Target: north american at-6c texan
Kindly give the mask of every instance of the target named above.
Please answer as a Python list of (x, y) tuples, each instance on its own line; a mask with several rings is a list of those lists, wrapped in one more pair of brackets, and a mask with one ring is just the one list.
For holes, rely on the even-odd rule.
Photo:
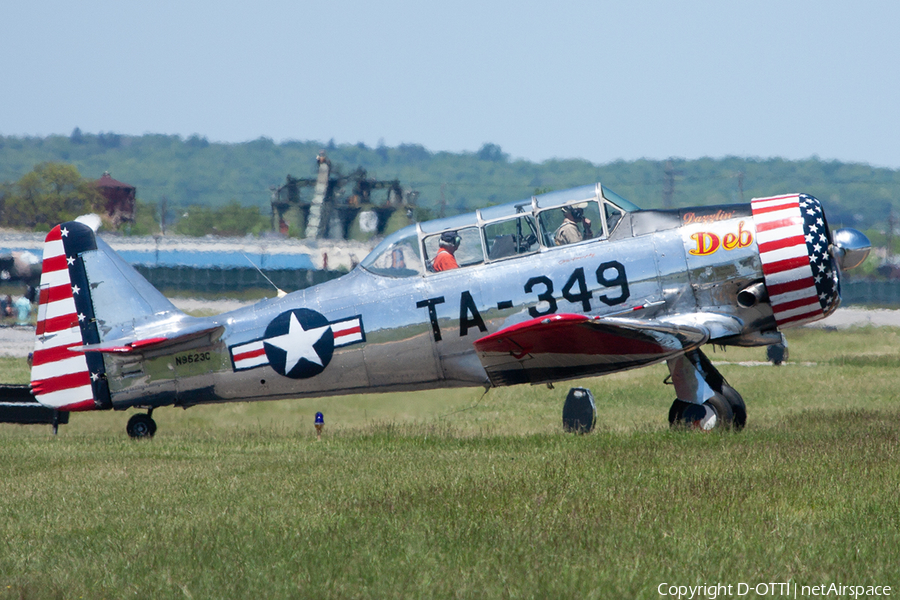
[(840, 303), (840, 273), (865, 259), (870, 244), (863, 234), (847, 228), (831, 233), (819, 201), (803, 193), (756, 199), (749, 204), (645, 211), (598, 184), (541, 195), (463, 215), (411, 225), (388, 236), (349, 275), (215, 317), (191, 317), (179, 311), (84, 224), (70, 221), (52, 229), (45, 241), (31, 386), (35, 398), (44, 406), (64, 411), (147, 409), (131, 417), (127, 429), (132, 437), (152, 436), (157, 427), (149, 414), (158, 407), (452, 387), (550, 383), (667, 362), (676, 398), (669, 411), (670, 423), (742, 427), (747, 419), (744, 402), (700, 350), (703, 345), (763, 346), (782, 341), (780, 330), (827, 317)]

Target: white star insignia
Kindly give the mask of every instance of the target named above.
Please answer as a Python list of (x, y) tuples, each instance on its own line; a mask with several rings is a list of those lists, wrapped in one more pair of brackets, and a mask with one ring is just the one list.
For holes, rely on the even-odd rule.
[(61, 231), (61, 236), (63, 237), (67, 237), (69, 232), (68, 231), (66, 228), (62, 228)]
[(812, 243), (813, 239), (813, 236), (810, 234), (806, 234), (805, 238), (807, 243)]
[(69, 266), (73, 265), (75, 261), (74, 257), (68, 257), (66, 258), (67, 264)]
[(291, 313), (288, 333), (265, 340), (265, 343), (287, 351), (284, 372), (289, 373), (301, 360), (305, 359), (314, 364), (322, 366), (322, 361), (315, 349), (314, 346), (330, 328), (331, 325), (305, 330), (297, 319), (295, 314)]
[(80, 291), (80, 289), (77, 285), (72, 287), (72, 291), (73, 295), (77, 295)]
[(810, 208), (811, 209), (807, 209), (807, 214), (811, 215), (811, 216), (816, 214), (816, 212), (815, 210)]
[(99, 374), (92, 371), (90, 377), (92, 381), (96, 381), (99, 380)]
[(78, 321), (81, 322), (85, 319), (85, 315), (84, 315), (80, 313), (76, 316), (78, 317)]
[(824, 225), (824, 222), (822, 218), (821, 217), (817, 219), (817, 224), (820, 225)]

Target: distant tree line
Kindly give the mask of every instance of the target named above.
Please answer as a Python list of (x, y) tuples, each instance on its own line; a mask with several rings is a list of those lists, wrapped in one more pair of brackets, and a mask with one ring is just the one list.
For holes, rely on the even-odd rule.
[[(0, 227), (34, 231), (47, 231), (57, 224), (91, 212), (104, 216), (105, 201), (92, 180), (83, 177), (72, 164), (45, 162), (37, 165), (17, 181), (0, 184)], [(242, 205), (234, 199), (220, 207), (193, 205), (186, 207), (171, 229), (175, 233), (192, 236), (216, 235), (227, 236), (240, 236), (260, 233), (269, 227), (270, 220), (255, 207)], [(154, 234), (160, 231), (162, 220), (156, 206), (137, 201), (135, 222), (121, 225), (122, 233), (137, 235)], [(107, 220), (104, 227), (111, 228), (113, 224)]]
[(96, 212), (103, 209), (103, 199), (91, 182), (82, 178), (75, 167), (68, 164), (45, 162), (39, 164), (14, 183), (7, 183), (0, 185), (0, 226), (31, 230), (48, 230), (57, 223), (70, 220), (87, 213)]
[[(896, 213), (900, 192), (900, 171), (812, 158), (799, 161), (730, 157), (720, 158), (618, 161), (600, 165), (578, 159), (553, 159), (539, 163), (513, 158), (496, 144), (487, 143), (475, 152), (434, 152), (414, 143), (393, 147), (313, 141), (274, 142), (266, 137), (240, 144), (212, 143), (202, 136), (91, 134), (75, 129), (70, 136), (24, 137), (0, 136), (0, 180), (5, 197), (18, 190), (20, 205), (22, 179), (43, 163), (64, 163), (92, 181), (105, 171), (137, 188), (139, 217), (131, 232), (147, 231), (165, 222), (167, 230), (201, 231), (205, 222), (221, 230), (255, 232), (270, 227), (270, 187), (283, 183), (286, 176), (313, 177), (317, 151), (325, 149), (335, 168), (348, 172), (360, 166), (377, 179), (398, 179), (405, 188), (418, 190), (419, 216), (450, 215), (480, 207), (528, 198), (537, 190), (563, 189), (599, 181), (640, 206), (653, 208), (749, 202), (750, 198), (790, 192), (807, 192), (822, 199), (832, 226), (881, 227)], [(26, 229), (40, 226), (38, 215), (20, 222)]]

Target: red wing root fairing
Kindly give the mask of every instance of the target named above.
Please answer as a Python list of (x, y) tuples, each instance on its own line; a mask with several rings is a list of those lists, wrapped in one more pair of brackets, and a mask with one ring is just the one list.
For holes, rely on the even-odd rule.
[(708, 333), (702, 330), (683, 327), (670, 327), (651, 322), (612, 318), (588, 317), (583, 315), (561, 314), (550, 317), (533, 319), (486, 336), (475, 342), (474, 346), (494, 386), (524, 383), (543, 383), (625, 370), (656, 363), (697, 347), (708, 339)]

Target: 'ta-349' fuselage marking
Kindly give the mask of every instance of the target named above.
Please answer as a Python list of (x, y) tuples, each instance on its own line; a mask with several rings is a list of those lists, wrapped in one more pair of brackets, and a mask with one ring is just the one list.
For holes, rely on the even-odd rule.
[[(609, 306), (617, 305), (625, 302), (630, 295), (627, 275), (624, 265), (617, 261), (608, 261), (599, 265), (594, 273), (597, 283), (604, 288), (615, 289), (615, 293), (598, 295), (597, 299)], [(524, 293), (536, 295), (537, 304), (528, 308), (529, 314), (535, 318), (556, 313), (558, 309), (557, 299), (554, 295), (554, 284), (552, 279), (545, 275), (530, 277), (524, 284)], [(594, 293), (588, 286), (584, 267), (577, 267), (569, 276), (561, 290), (561, 297), (574, 304), (580, 303), (583, 313), (591, 312)], [(464, 290), (460, 294), (459, 313), (459, 337), (468, 335), (469, 328), (477, 327), (481, 332), (486, 332), (487, 328), (470, 291)], [(446, 302), (444, 295), (418, 301), (415, 307), (427, 309), (435, 341), (441, 341), (442, 337), (437, 314), (436, 306)], [(497, 303), (498, 310), (511, 309), (514, 304), (512, 300), (505, 300)]]

